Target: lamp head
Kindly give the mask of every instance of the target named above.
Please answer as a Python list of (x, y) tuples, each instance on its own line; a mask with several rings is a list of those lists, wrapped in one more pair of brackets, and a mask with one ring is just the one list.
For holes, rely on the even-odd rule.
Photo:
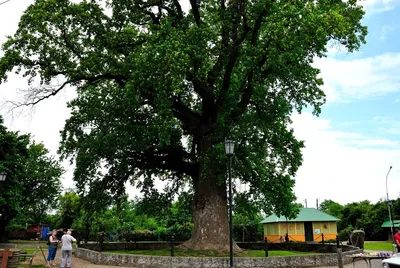
[(7, 174), (6, 172), (0, 172), (0, 182), (2, 182), (6, 180)]
[(234, 149), (235, 141), (231, 140), (225, 140), (225, 152), (228, 157), (229, 155), (229, 157), (234, 155)]

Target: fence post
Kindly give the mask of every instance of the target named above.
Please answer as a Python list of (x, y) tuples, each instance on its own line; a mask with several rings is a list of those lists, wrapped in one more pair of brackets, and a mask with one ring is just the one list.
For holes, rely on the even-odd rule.
[(325, 241), (324, 240), (324, 234), (322, 232), (322, 242), (323, 246)]
[(342, 250), (341, 248), (337, 248), (338, 264), (338, 268), (343, 268), (343, 263), (342, 254)]
[(170, 240), (171, 246), (171, 257), (174, 257), (174, 236), (171, 236), (171, 242)]
[(339, 242), (339, 238), (337, 234), (336, 239), (336, 244), (338, 250), (340, 247)]
[(268, 240), (266, 236), (265, 239), (265, 257), (268, 257)]
[(103, 241), (103, 237), (102, 233), (100, 233), (99, 242), (99, 250), (100, 254), (102, 251)]

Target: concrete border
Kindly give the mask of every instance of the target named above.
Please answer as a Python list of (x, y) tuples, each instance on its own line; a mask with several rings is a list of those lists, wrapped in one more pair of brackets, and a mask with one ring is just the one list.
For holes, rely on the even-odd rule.
[[(123, 266), (142, 268), (224, 268), (229, 267), (229, 258), (223, 257), (178, 257), (156, 256), (151, 256), (127, 254), (119, 254), (101, 253), (92, 250), (81, 248), (77, 248), (75, 252), (77, 257), (87, 260), (96, 264)], [(240, 268), (265, 268), (269, 267), (286, 268), (291, 268), (329, 266), (338, 266), (338, 257), (336, 253), (323, 254), (303, 256), (271, 257), (264, 258), (238, 257), (234, 258), (235, 267)], [(342, 253), (342, 259), (344, 264), (350, 263), (351, 259), (344, 256), (363, 252), (362, 248)]]

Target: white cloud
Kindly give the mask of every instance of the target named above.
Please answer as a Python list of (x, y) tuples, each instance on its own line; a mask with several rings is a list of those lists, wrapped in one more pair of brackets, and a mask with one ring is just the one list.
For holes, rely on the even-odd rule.
[(382, 12), (389, 11), (394, 9), (398, 1), (396, 0), (359, 0), (358, 3), (363, 6), (366, 10), (367, 11), (367, 15), (371, 13)]
[(398, 28), (393, 25), (384, 25), (382, 26), (381, 26), (378, 34), (379, 34), (378, 38), (380, 39), (378, 40), (385, 41), (387, 39), (390, 34), (396, 30)]
[(323, 87), (327, 95), (328, 101), (347, 101), (351, 99), (359, 99), (383, 95), (390, 93), (400, 91), (400, 76), (397, 75), (400, 68), (400, 53), (386, 53), (378, 56), (352, 60), (343, 60), (332, 58), (319, 58), (315, 60), (315, 66), (321, 70), (321, 75), (324, 80), (325, 85)]
[(374, 117), (371, 123), (376, 125), (378, 126), (377, 128), (381, 133), (395, 135), (400, 135), (400, 120), (396, 119), (397, 118), (387, 116), (383, 117), (379, 116), (375, 116), (377, 117)]
[[(318, 119), (307, 113), (293, 116), (293, 126), (297, 138), (304, 140), (306, 147), (303, 151), (304, 162), (302, 166), (297, 173), (295, 191), (299, 201), (307, 199), (312, 205), (317, 198), (324, 199), (330, 199), (343, 204), (355, 201), (368, 200), (375, 202), (386, 195), (385, 182), (386, 173), (390, 165), (393, 165), (393, 169), (388, 179), (389, 194), (391, 198), (399, 197), (400, 181), (400, 166), (395, 165), (400, 156), (400, 147), (394, 142), (387, 140), (371, 139), (355, 133), (339, 132), (333, 131), (330, 120)], [(375, 147), (380, 145), (386, 145), (383, 147)], [(397, 145), (392, 147), (387, 145)]]

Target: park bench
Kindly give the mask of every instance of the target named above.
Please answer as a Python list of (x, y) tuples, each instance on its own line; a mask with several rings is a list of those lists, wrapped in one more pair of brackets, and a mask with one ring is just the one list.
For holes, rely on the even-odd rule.
[(3, 249), (5, 250), (0, 251), (1, 262), (1, 266), (0, 267), (3, 268), (7, 268), (7, 266), (9, 259), (11, 259), (12, 256), (13, 258), (14, 252), (10, 251), (10, 249), (8, 248)]

